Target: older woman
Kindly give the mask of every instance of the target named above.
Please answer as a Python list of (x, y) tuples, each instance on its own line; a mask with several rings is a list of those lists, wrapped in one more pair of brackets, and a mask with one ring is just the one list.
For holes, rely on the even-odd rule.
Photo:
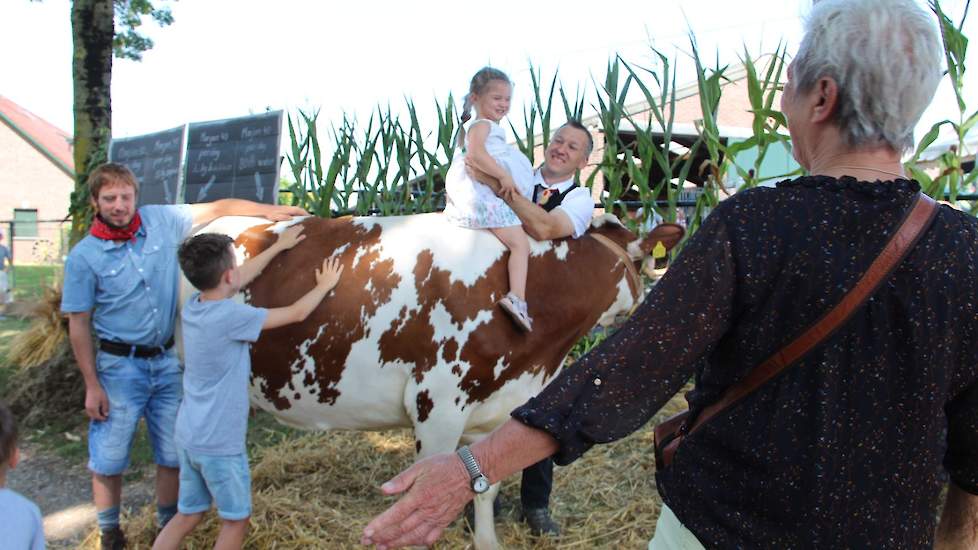
[[(409, 491), (397, 504), (366, 527), (363, 541), (384, 547), (431, 543), (479, 488), (469, 477), (474, 464), (494, 483), (551, 454), (560, 465), (574, 460), (595, 444), (617, 440), (640, 427), (693, 376), (696, 388), (686, 396), (693, 411), (700, 411), (840, 301), (878, 255), (915, 200), (920, 187), (904, 177), (900, 154), (913, 144), (912, 130), (932, 97), (941, 76), (942, 47), (931, 18), (912, 0), (822, 0), (814, 5), (799, 52), (790, 67), (782, 101), (796, 158), (812, 175), (737, 194), (716, 208), (630, 321), (600, 347), (560, 374), (540, 395), (512, 413), (514, 418), (472, 447), (469, 469), (457, 455), (442, 455), (419, 462), (383, 486), (387, 494)], [(651, 547), (928, 548), (934, 543), (935, 514), (946, 474), (952, 482), (937, 541), (978, 548), (978, 335), (978, 224), (973, 217), (942, 206), (929, 229), (865, 304), (831, 336), (794, 364), (686, 437), (671, 465), (655, 476), (664, 504)]]

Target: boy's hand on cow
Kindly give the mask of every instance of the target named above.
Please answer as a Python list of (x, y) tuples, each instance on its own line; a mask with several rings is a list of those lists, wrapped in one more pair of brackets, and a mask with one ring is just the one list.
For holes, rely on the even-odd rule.
[(305, 239), (306, 236), (302, 234), (304, 227), (300, 225), (294, 225), (284, 230), (279, 236), (278, 240), (275, 244), (282, 250), (289, 250)]
[(344, 267), (340, 262), (340, 257), (324, 258), (321, 270), (317, 269), (315, 274), (317, 287), (323, 288), (328, 291), (334, 288), (338, 282), (343, 271)]

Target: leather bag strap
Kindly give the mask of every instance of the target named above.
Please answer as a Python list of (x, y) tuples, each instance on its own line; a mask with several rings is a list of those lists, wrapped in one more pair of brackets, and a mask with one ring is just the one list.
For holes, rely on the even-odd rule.
[(841, 301), (799, 336), (752, 370), (744, 379), (729, 388), (718, 401), (705, 408), (698, 414), (694, 423), (681, 431), (685, 434), (691, 433), (712, 417), (749, 394), (805, 355), (837, 330), (870, 297), (883, 281), (906, 256), (932, 222), (938, 210), (936, 202), (925, 194), (919, 192), (914, 203), (905, 216), (895, 234), (853, 288), (845, 295)]

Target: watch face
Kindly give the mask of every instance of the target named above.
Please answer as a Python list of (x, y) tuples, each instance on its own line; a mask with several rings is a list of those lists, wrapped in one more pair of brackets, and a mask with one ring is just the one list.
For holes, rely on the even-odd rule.
[(490, 485), (487, 479), (483, 476), (479, 476), (472, 480), (472, 487), (473, 491), (480, 494), (485, 492), (489, 489)]

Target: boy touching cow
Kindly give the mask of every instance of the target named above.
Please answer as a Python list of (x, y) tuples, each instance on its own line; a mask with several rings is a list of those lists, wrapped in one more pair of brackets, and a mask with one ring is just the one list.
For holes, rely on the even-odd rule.
[(218, 234), (203, 234), (190, 238), (181, 245), (178, 253), (180, 266), (186, 277), (199, 291), (191, 296), (182, 309), (182, 320), (186, 369), (183, 377), (184, 397), (177, 415), (175, 434), (180, 464), (178, 514), (163, 529), (152, 547), (157, 550), (178, 548), (183, 538), (193, 530), (214, 502), (223, 523), (215, 548), (241, 548), (246, 534), (251, 511), (250, 478), (245, 443), (248, 409), (248, 391), (250, 372), (249, 344), (257, 340), (262, 331), (305, 320), (336, 285), (343, 270), (337, 258), (323, 260), (322, 270), (316, 270), (316, 285), (292, 305), (273, 309), (258, 308), (233, 301), (232, 297), (258, 275), (278, 253), (292, 248), (304, 239), (301, 226), (292, 226), (282, 232), (277, 242), (261, 253), (236, 267), (231, 237)]

